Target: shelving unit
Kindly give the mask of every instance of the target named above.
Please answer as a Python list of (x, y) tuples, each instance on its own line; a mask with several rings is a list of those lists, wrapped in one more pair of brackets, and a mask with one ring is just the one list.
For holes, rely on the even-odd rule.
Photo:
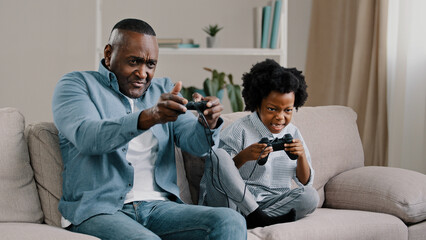
[[(281, 24), (282, 24), (279, 36), (279, 43), (280, 47), (278, 49), (260, 48), (192, 48), (194, 49), (188, 48), (175, 49), (171, 48), (160, 48), (160, 55), (165, 56), (181, 55), (204, 56), (255, 56), (274, 57), (278, 57), (280, 65), (287, 66), (287, 49), (288, 13), (288, 0), (282, 0), (282, 9)], [(275, 1), (264, 1), (264, 4), (270, 4)]]
[[(252, 65), (267, 58), (274, 59), (282, 65), (287, 67), (288, 53), (287, 49), (288, 13), (288, 0), (282, 0), (282, 15), (281, 26), (279, 34), (279, 49), (255, 48), (257, 40), (254, 33), (260, 31), (256, 26), (255, 10), (267, 5), (273, 4), (275, 0), (217, 0), (213, 1), (203, 0), (201, 4), (199, 0), (168, 0), (160, 1), (138, 0), (130, 0), (128, 5), (118, 1), (110, 0), (96, 0), (96, 59), (95, 64), (103, 57), (103, 48), (111, 28), (117, 20), (126, 17), (140, 18), (148, 22), (155, 30), (158, 38), (173, 38), (192, 39), (196, 44), (200, 44), (201, 48), (190, 49), (186, 48), (175, 49), (169, 48), (160, 48), (158, 65), (154, 77), (169, 77), (173, 82), (182, 81), (184, 87), (193, 86), (201, 88), (204, 80), (212, 76), (203, 68), (206, 67), (233, 75), (234, 84), (242, 84), (241, 76), (250, 69)], [(220, 48), (205, 48), (207, 35), (201, 28), (210, 24), (218, 24), (224, 27), (218, 34)], [(230, 111), (227, 96), (224, 96), (223, 103), (225, 113)]]
[(179, 54), (186, 55), (271, 55), (282, 56), (284, 52), (280, 49), (270, 49), (248, 48), (183, 48), (179, 49), (167, 48), (160, 48), (160, 54), (181, 55)]

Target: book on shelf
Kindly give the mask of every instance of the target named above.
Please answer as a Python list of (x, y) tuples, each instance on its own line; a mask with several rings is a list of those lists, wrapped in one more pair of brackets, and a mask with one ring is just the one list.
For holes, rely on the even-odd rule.
[(181, 38), (157, 38), (157, 41), (159, 45), (176, 44), (183, 43), (183, 39)]
[(265, 6), (263, 7), (262, 16), (262, 31), (261, 44), (261, 48), (268, 48), (269, 38), (270, 19), (271, 17), (271, 6)]
[(280, 26), (281, 12), (282, 4), (282, 0), (275, 0), (272, 22), (271, 32), (270, 39), (270, 43), (269, 47), (273, 49), (279, 48), (278, 47), (278, 42), (279, 30), (280, 30), (282, 26)]
[(263, 7), (261, 6), (259, 7), (255, 7), (254, 10), (254, 46), (255, 48), (259, 48), (261, 47), (262, 31), (262, 15)]
[(275, 49), (280, 48), (284, 39), (281, 36), (284, 30), (283, 28), (285, 23), (284, 22), (284, 11), (283, 0), (274, 0), (267, 5), (254, 8), (254, 46), (257, 48), (268, 48)]
[(159, 44), (159, 47), (162, 48), (199, 48), (200, 45), (199, 44), (187, 43), (181, 43), (177, 44)]
[(194, 43), (193, 39), (177, 39), (179, 38), (173, 39), (160, 39), (162, 38), (158, 39), (157, 40), (160, 48), (199, 48), (199, 44), (194, 44)]

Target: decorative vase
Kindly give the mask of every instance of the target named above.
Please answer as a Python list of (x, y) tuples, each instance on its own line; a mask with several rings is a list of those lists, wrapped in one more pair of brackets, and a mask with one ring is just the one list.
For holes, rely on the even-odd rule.
[(208, 36), (207, 39), (207, 48), (213, 48), (217, 47), (217, 41), (216, 37)]

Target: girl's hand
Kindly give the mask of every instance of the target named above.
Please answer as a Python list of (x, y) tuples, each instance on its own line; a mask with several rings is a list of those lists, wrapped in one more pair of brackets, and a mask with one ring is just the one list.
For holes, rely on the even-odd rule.
[(244, 149), (234, 157), (234, 161), (237, 168), (239, 168), (245, 164), (246, 162), (256, 160), (260, 158), (264, 158), (268, 156), (269, 153), (273, 151), (272, 147), (270, 146), (267, 147), (267, 144), (263, 143), (255, 143), (251, 145)]
[(293, 142), (291, 143), (284, 143), (285, 151), (291, 151), (289, 152), (298, 156), (298, 160), (301, 157), (305, 157), (305, 153), (304, 148), (302, 142), (298, 139), (293, 139)]

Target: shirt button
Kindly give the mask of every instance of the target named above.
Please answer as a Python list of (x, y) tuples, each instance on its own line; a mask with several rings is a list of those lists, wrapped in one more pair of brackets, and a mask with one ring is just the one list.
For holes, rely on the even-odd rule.
[(132, 112), (128, 111), (127, 110), (127, 114), (130, 114)]
[(128, 165), (131, 166), (132, 165), (129, 161)]
[(132, 132), (129, 134), (132, 136), (134, 136), (134, 133)]
[(122, 151), (125, 152), (126, 152), (126, 148), (122, 148)]
[(129, 183), (128, 185), (129, 187), (133, 185)]
[(122, 200), (123, 198), (121, 195), (120, 199)]

